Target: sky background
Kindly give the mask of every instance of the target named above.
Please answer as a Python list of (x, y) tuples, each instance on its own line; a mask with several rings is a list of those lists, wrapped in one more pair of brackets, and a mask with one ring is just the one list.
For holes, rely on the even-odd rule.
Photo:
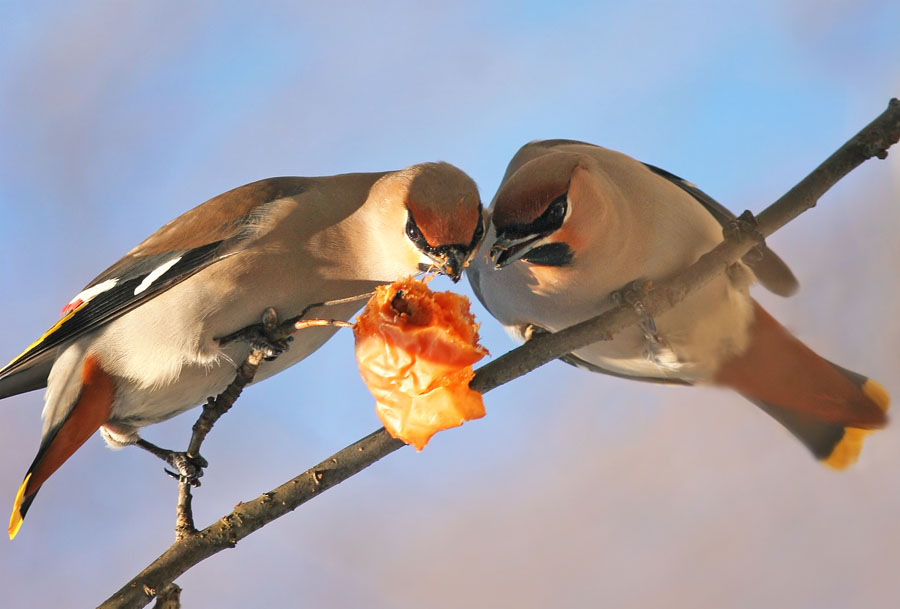
[[(0, 44), (0, 272), (4, 288), (0, 358), (10, 359), (53, 323), (60, 308), (94, 276), (169, 219), (220, 192), (263, 177), (398, 169), (417, 162), (446, 160), (470, 173), (489, 202), (513, 153), (532, 139), (575, 138), (614, 148), (683, 176), (734, 210), (759, 210), (775, 200), (900, 95), (900, 3), (889, 0), (796, 0), (789, 2), (494, 2), (264, 3), (85, 0), (3, 4)], [(840, 475), (822, 468), (784, 430), (741, 398), (720, 390), (658, 387), (592, 375), (555, 362), (486, 396), (487, 417), (436, 437), (422, 454), (405, 448), (179, 578), (185, 607), (305, 606), (326, 608), (577, 607), (881, 608), (896, 603), (900, 590), (900, 425), (870, 437), (858, 466)], [(768, 240), (800, 277), (801, 292), (781, 300), (757, 288), (754, 295), (804, 341), (830, 359), (871, 376), (900, 397), (900, 239), (900, 148), (886, 161), (869, 161), (830, 191), (815, 208)], [(150, 456), (136, 449), (109, 451), (97, 435), (44, 486), (15, 542), (0, 542), (0, 587), (3, 607), (89, 607), (101, 602), (164, 551), (172, 539), (176, 486)], [(202, 453), (212, 463), (193, 502), (199, 526), (295, 475), (379, 426), (370, 397), (358, 379), (350, 334), (339, 335), (298, 367), (251, 388), (209, 436)], [(41, 395), (34, 392), (0, 404), (0, 487), (11, 502), (39, 444)], [(196, 411), (145, 430), (148, 440), (175, 448), (186, 446)], [(497, 356), (515, 345), (476, 302), (484, 343)]]

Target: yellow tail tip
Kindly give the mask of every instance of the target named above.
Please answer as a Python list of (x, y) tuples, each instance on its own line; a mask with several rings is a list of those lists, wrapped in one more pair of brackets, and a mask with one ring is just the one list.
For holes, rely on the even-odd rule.
[(26, 487), (31, 476), (30, 471), (26, 476), (19, 488), (14, 501), (14, 504), (10, 519), (8, 531), (10, 540), (14, 539), (18, 532), (23, 522), (23, 516), (20, 511), (22, 503), (24, 499)]
[(831, 453), (826, 458), (822, 460), (824, 464), (830, 468), (837, 470), (843, 470), (856, 463), (862, 450), (864, 439), (872, 431), (863, 429), (851, 427), (846, 427), (842, 438), (835, 446)]
[[(851, 427), (846, 427), (842, 438), (835, 446), (831, 453), (822, 462), (827, 466), (836, 470), (842, 470), (854, 464), (858, 460), (865, 438), (874, 430), (869, 430)], [(878, 382), (869, 378), (863, 384), (861, 388), (864, 394), (884, 412), (888, 411), (890, 404), (890, 397), (886, 389)]]
[(886, 389), (879, 383), (870, 378), (865, 381), (862, 387), (863, 393), (879, 407), (884, 412), (888, 411), (890, 404), (890, 397)]

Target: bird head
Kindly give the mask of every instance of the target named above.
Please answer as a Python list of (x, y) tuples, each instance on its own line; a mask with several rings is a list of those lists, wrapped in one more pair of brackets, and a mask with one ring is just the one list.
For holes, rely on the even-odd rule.
[(570, 193), (573, 183), (573, 177), (578, 171), (581, 161), (578, 155), (568, 154), (548, 154), (527, 162), (504, 181), (495, 197), (492, 219), (497, 237), (490, 247), (489, 258), (495, 269), (500, 269), (520, 260), (536, 265), (549, 266), (564, 266), (570, 263), (574, 255), (574, 249), (567, 229), (572, 215), (573, 199)]
[(392, 178), (401, 188), (400, 197), (404, 204), (405, 216), (402, 237), (418, 258), (417, 267), (420, 271), (436, 270), (449, 276), (454, 282), (458, 281), (463, 271), (478, 248), (484, 235), (485, 219), (477, 187), (468, 175), (448, 163), (424, 163), (393, 174)]

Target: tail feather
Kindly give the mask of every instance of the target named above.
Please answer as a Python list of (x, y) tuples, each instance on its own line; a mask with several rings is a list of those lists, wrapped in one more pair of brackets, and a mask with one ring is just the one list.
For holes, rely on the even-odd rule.
[(836, 469), (846, 468), (857, 460), (866, 434), (886, 425), (889, 397), (885, 389), (874, 380), (831, 363), (816, 354), (794, 337), (754, 301), (755, 316), (750, 328), (750, 345), (744, 353), (726, 362), (717, 373), (715, 382), (734, 388), (782, 424), (807, 446), (816, 458)]
[[(780, 423), (806, 446), (818, 460), (832, 469), (842, 470), (854, 464), (860, 455), (864, 439), (872, 430), (864, 429), (826, 422), (794, 412), (788, 409), (757, 400), (745, 395), (753, 403)], [(882, 390), (881, 386), (870, 379), (864, 379)], [(883, 403), (885, 410), (888, 406), (886, 399)], [(888, 396), (884, 391), (883, 396)]]
[(55, 350), (45, 353), (22, 365), (4, 368), (0, 373), (0, 399), (39, 389), (46, 387), (48, 376), (54, 362)]
[(82, 387), (77, 399), (67, 415), (61, 423), (47, 433), (42, 440), (40, 448), (17, 493), (9, 523), (8, 531), (11, 540), (15, 537), (29, 508), (42, 484), (95, 432), (108, 420), (114, 396), (114, 381), (100, 366), (94, 357), (88, 356), (84, 361), (82, 372)]

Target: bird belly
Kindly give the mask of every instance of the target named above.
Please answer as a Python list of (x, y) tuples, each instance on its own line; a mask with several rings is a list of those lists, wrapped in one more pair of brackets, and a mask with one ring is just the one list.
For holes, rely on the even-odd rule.
[[(350, 281), (318, 283), (311, 281), (299, 282), (307, 288), (303, 293), (293, 293), (283, 284), (277, 288), (248, 290), (243, 283), (236, 282), (232, 288), (213, 295), (202, 292), (198, 286), (208, 285), (209, 281), (195, 285), (187, 281), (110, 324), (99, 335), (92, 348), (100, 353), (102, 360), (117, 382), (116, 400), (110, 422), (115, 426), (137, 428), (173, 417), (221, 393), (233, 380), (237, 369), (250, 353), (250, 347), (246, 342), (235, 341), (222, 346), (217, 339), (260, 322), (263, 310), (274, 307), (282, 320), (295, 316), (311, 303), (358, 294), (373, 289), (374, 283)], [(297, 363), (315, 351), (333, 335), (337, 328), (315, 327), (297, 331), (287, 350), (272, 361), (262, 362), (253, 380), (263, 380)], [(306, 317), (348, 320), (366, 301), (312, 309)]]
[[(651, 340), (646, 330), (637, 325), (619, 331), (609, 340), (597, 342), (575, 351), (574, 355), (598, 367), (623, 375), (700, 382), (712, 377), (724, 359), (746, 349), (748, 328), (752, 315), (752, 304), (746, 285), (733, 283), (728, 275), (721, 275), (704, 286), (688, 294), (681, 303), (654, 318), (658, 341)], [(512, 334), (525, 338), (529, 324), (555, 332), (602, 313), (612, 306), (608, 292), (603, 292), (589, 302), (574, 300), (571, 292), (541, 293), (530, 291), (526, 285), (511, 282), (502, 289), (489, 292), (488, 307)], [(513, 289), (520, 284), (523, 289)]]
[(615, 335), (612, 340), (595, 343), (575, 352), (577, 356), (600, 367), (625, 375), (688, 381), (692, 383), (705, 381), (711, 378), (726, 359), (745, 350), (749, 341), (748, 328), (753, 316), (752, 302), (746, 289), (736, 288), (727, 276), (723, 275), (690, 294), (680, 303), (654, 319), (657, 334), (655, 339), (640, 325), (627, 328)]

